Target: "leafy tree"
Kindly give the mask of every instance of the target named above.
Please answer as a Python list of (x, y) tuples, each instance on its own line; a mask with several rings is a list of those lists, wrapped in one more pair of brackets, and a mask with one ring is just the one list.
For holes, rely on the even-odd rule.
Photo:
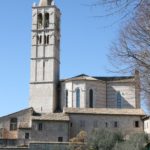
[(148, 136), (144, 133), (138, 133), (131, 135), (126, 139), (123, 137), (125, 137), (121, 132), (117, 130), (115, 131), (103, 129), (94, 129), (92, 133), (91, 134), (87, 136), (87, 134), (85, 131), (81, 131), (78, 135), (70, 140), (70, 144), (68, 148), (68, 150), (147, 150), (146, 147), (146, 146), (149, 142)]
[(138, 134), (131, 135), (129, 139), (121, 143), (117, 143), (115, 146), (113, 150), (146, 150), (146, 145), (148, 142), (148, 136), (143, 133), (136, 133)]
[(95, 129), (89, 138), (88, 141), (88, 149), (91, 150), (112, 150), (116, 143), (119, 143), (123, 141), (123, 137), (122, 133), (118, 131), (114, 132), (109, 130), (100, 129), (96, 129), (96, 131)]

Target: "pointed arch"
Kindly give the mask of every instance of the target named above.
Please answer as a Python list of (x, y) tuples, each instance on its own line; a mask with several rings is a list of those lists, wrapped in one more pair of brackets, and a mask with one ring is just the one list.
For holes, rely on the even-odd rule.
[(80, 108), (80, 89), (78, 88), (74, 91), (76, 91), (76, 107), (79, 108)]
[(93, 108), (93, 90), (91, 88), (89, 91), (89, 107), (92, 108)]
[(120, 92), (117, 92), (117, 108), (121, 108), (121, 105), (122, 101), (121, 103), (122, 99), (121, 94)]
[(49, 27), (49, 13), (45, 13), (45, 21), (44, 25), (46, 28)]
[(42, 28), (43, 18), (42, 13), (39, 13), (37, 18), (37, 22), (38, 28)]

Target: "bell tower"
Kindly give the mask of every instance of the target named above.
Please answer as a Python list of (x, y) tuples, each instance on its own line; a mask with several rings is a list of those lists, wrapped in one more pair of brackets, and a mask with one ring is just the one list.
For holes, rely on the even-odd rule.
[(60, 11), (55, 5), (53, 0), (40, 0), (39, 5), (33, 4), (32, 11), (32, 38), (31, 59), (31, 68), (30, 89), (30, 98), (29, 103), (30, 107), (33, 107), (36, 112), (43, 113), (53, 113), (55, 110), (57, 106), (57, 100), (58, 96), (57, 92), (58, 90), (59, 76), (60, 54)]

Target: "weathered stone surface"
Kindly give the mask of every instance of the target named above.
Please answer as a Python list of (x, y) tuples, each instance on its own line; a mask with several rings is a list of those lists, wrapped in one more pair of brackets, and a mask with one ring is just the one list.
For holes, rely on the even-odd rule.
[(64, 113), (69, 114), (86, 114), (101, 115), (112, 115), (110, 116), (117, 115), (121, 115), (125, 116), (123, 115), (136, 116), (145, 116), (145, 114), (143, 110), (141, 109), (121, 109), (105, 108), (84, 108), (86, 109), (82, 108), (64, 108)]

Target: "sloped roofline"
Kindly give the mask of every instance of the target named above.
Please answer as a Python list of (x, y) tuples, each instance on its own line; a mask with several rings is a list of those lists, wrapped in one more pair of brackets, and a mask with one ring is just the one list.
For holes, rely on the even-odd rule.
[(126, 80), (133, 79), (136, 77), (134, 76), (90, 76), (85, 74), (81, 74), (70, 78), (68, 78), (60, 81), (62, 82), (66, 81), (81, 80), (92, 80), (107, 81), (113, 81)]
[(0, 117), (0, 119), (14, 115), (22, 112), (31, 111), (33, 114), (34, 112), (34, 110), (31, 106), (30, 108), (26, 108), (21, 110), (7, 115)]

